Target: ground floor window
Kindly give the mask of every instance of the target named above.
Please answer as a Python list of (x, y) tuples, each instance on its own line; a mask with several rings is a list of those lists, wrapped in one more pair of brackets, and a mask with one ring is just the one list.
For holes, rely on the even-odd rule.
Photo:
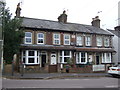
[(67, 61), (71, 59), (72, 56), (71, 51), (60, 51), (60, 56), (59, 54), (60, 58), (60, 63), (67, 63)]
[(102, 63), (111, 63), (111, 53), (102, 53)]
[(87, 62), (87, 53), (85, 52), (77, 52), (76, 55), (76, 63), (79, 64), (86, 64)]
[(25, 50), (23, 51), (22, 52), (22, 62), (25, 64), (39, 64), (39, 52), (36, 50)]

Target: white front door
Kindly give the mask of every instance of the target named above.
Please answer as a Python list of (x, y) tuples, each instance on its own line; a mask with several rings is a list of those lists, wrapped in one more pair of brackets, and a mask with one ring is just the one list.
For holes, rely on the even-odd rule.
[(55, 54), (51, 54), (51, 65), (53, 65), (57, 64), (56, 59), (56, 54), (54, 53)]

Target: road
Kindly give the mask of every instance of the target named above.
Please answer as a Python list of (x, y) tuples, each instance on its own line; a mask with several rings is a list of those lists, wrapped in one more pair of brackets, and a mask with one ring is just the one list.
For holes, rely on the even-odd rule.
[(21, 80), (9, 79), (5, 79), (5, 77), (2, 81), (3, 88), (118, 88), (118, 82), (119, 82), (117, 78), (107, 77), (101, 77), (97, 78), (88, 78), (72, 79), (56, 79), (42, 80), (38, 79), (40, 80)]

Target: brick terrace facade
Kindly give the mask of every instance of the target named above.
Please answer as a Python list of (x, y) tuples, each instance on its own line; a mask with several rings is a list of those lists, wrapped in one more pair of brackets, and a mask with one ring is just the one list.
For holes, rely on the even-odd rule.
[[(25, 36), (21, 45), (20, 56), (20, 61), (21, 61), (25, 64), (26, 68), (30, 67), (37, 68), (46, 72), (60, 72), (63, 68), (63, 72), (66, 64), (69, 63), (71, 66), (71, 72), (75, 72), (75, 68), (77, 73), (81, 70), (76, 68), (84, 67), (86, 71), (83, 72), (91, 72), (96, 71), (94, 67), (98, 66), (103, 65), (104, 69), (103, 71), (107, 70), (107, 67), (111, 65), (113, 60), (112, 57), (114, 51), (113, 47), (112, 40), (113, 35), (98, 27), (100, 22), (98, 24), (94, 24), (98, 26), (85, 25), (72, 23), (63, 22), (59, 17), (59, 22), (55, 21), (45, 20), (40, 19), (26, 18), (24, 16), (23, 21), (21, 28), (24, 28)], [(93, 23), (95, 23), (94, 21), (98, 20), (98, 17), (97, 17), (93, 19)], [(86, 69), (87, 65), (89, 65), (89, 69), (88, 70)], [(100, 71), (99, 68), (97, 71)], [(64, 17), (67, 18), (67, 16)]]

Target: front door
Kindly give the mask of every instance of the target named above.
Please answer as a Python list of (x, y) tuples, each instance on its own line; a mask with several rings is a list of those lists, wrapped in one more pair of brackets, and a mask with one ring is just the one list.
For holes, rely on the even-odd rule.
[(99, 65), (100, 63), (100, 59), (98, 58), (100, 58), (98, 54), (96, 57), (96, 65)]
[(41, 63), (41, 67), (45, 67), (46, 59), (46, 55), (42, 55), (41, 59), (42, 57)]
[(57, 64), (56, 59), (56, 54), (54, 53), (55, 54), (51, 54), (51, 65), (53, 65)]

